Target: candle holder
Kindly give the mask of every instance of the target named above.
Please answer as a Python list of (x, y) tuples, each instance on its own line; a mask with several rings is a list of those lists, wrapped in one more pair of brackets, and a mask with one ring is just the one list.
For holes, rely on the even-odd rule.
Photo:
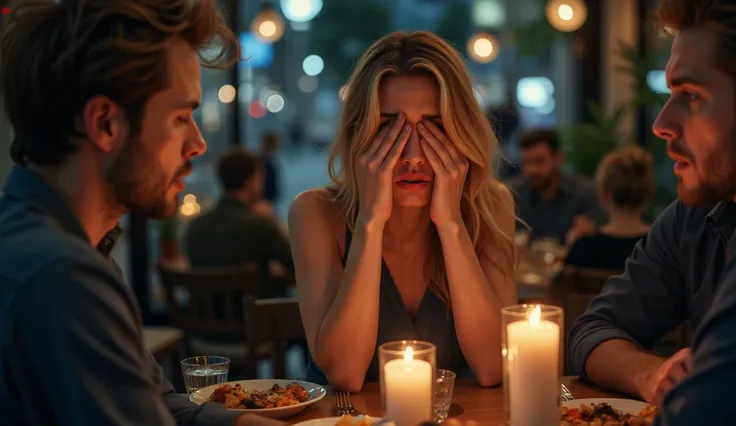
[(502, 352), (504, 376), (504, 406), (507, 426), (552, 426), (559, 425), (560, 419), (559, 409), (561, 368), (561, 339), (564, 333), (564, 316), (562, 307), (547, 305), (517, 305), (502, 308)]
[(379, 365), (382, 407), (384, 417), (391, 419), (398, 426), (414, 426), (423, 422), (432, 420), (434, 389), (434, 378), (436, 367), (436, 347), (431, 343), (413, 340), (384, 343), (379, 348)]

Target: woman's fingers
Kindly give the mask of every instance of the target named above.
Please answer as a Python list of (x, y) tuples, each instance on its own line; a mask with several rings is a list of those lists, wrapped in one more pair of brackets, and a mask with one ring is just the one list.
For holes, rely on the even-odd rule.
[(440, 128), (430, 120), (424, 120), (422, 123), (429, 134), (433, 135), (451, 159), (457, 165), (467, 164), (468, 162), (464, 155), (460, 153), (452, 142)]
[(434, 171), (436, 175), (447, 175), (447, 170), (439, 156), (434, 149), (423, 137), (420, 141), (420, 145), (426, 157)]
[(412, 129), (410, 123), (405, 123), (403, 128), (397, 139), (395, 141), (390, 151), (383, 162), (384, 169), (392, 170), (400, 156), (411, 134)]
[(422, 137), (431, 148), (447, 171), (457, 168), (448, 151), (443, 145), (444, 145), (428, 128), (424, 123), (419, 123), (417, 126)]
[(377, 142), (378, 148), (373, 157), (373, 158), (378, 164), (382, 163), (393, 146), (395, 142), (401, 133), (406, 123), (404, 114), (399, 114), (395, 119), (388, 132), (381, 141)]

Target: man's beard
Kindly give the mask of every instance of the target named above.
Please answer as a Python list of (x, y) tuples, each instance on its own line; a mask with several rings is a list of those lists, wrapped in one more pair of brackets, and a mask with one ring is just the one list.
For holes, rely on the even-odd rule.
[(191, 169), (191, 162), (186, 162), (172, 177), (168, 177), (158, 164), (153, 160), (154, 156), (146, 152), (144, 144), (137, 138), (132, 138), (126, 142), (119, 155), (106, 173), (106, 179), (112, 189), (113, 203), (122, 207), (128, 211), (148, 218), (157, 220), (170, 217), (176, 213), (178, 205), (177, 196), (168, 197), (169, 191), (175, 180), (188, 173)]
[[(683, 146), (680, 141), (673, 143), (670, 150), (674, 153), (687, 158), (690, 163), (690, 167), (694, 167), (699, 181), (694, 188), (686, 188), (680, 178), (677, 187), (678, 196), (683, 203), (693, 206), (716, 203), (730, 198), (736, 195), (736, 131), (733, 137), (723, 143), (723, 148), (711, 153), (703, 162), (702, 167), (696, 164), (692, 155)], [(703, 171), (702, 175), (699, 171)]]

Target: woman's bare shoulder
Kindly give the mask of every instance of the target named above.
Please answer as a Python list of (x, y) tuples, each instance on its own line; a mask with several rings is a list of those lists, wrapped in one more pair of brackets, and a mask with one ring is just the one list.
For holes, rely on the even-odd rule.
[(323, 224), (329, 224), (329, 227), (335, 236), (341, 235), (344, 231), (346, 224), (345, 220), (336, 200), (336, 193), (333, 188), (325, 187), (307, 190), (297, 195), (292, 204), (289, 211), (290, 222), (294, 220), (298, 221), (302, 220), (312, 222), (316, 220)]

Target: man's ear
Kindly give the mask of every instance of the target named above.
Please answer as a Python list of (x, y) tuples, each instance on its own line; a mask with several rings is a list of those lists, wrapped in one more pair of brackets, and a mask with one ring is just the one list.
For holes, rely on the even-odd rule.
[(83, 123), (83, 127), (88, 139), (101, 151), (108, 153), (116, 149), (127, 137), (128, 127), (127, 118), (123, 109), (117, 104), (106, 97), (102, 96), (96, 96), (88, 100), (84, 107), (82, 117)]

